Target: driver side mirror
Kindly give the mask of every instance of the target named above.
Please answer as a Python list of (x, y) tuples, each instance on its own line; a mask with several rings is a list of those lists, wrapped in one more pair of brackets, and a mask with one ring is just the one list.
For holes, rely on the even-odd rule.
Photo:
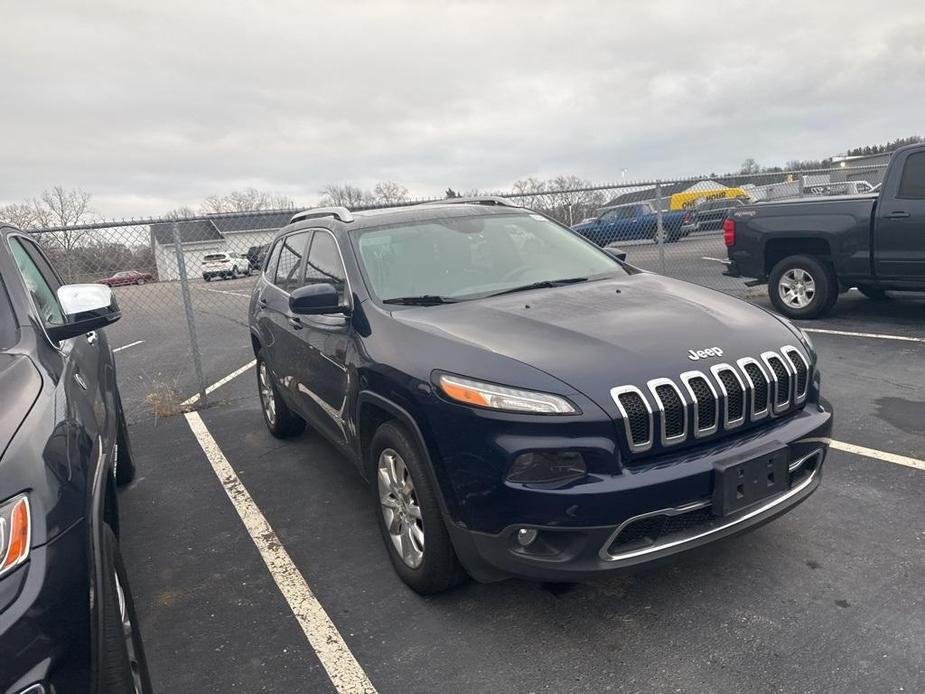
[(616, 260), (620, 262), (626, 262), (627, 256), (626, 252), (618, 248), (611, 246), (603, 248), (603, 251)]
[(67, 321), (60, 325), (47, 326), (46, 330), (52, 340), (59, 341), (85, 334), (104, 327), (120, 319), (121, 312), (111, 289), (107, 286), (99, 284), (74, 284), (61, 286), (57, 291), (57, 296), (63, 312), (67, 317)]
[(340, 304), (340, 294), (332, 283), (315, 283), (296, 288), (289, 297), (289, 306), (292, 313), (304, 315), (345, 314), (349, 311), (346, 306)]

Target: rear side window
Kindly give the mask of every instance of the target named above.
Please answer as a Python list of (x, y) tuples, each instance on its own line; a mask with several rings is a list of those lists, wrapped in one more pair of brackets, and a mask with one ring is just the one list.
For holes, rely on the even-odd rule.
[(339, 298), (343, 303), (345, 292), (345, 272), (335, 240), (329, 233), (319, 231), (315, 233), (310, 250), (305, 272), (304, 284), (325, 283), (330, 283), (338, 290)]
[(286, 237), (281, 241), (279, 255), (274, 278), (274, 284), (285, 291), (290, 292), (299, 286), (299, 273), (307, 239), (311, 232), (300, 232)]
[(898, 193), (897, 197), (909, 199), (925, 199), (925, 152), (918, 152), (908, 156), (904, 165)]
[(10, 243), (11, 251), (25, 284), (42, 319), (46, 325), (62, 325), (65, 321), (64, 313), (58, 301), (56, 292), (60, 284), (50, 266), (35, 245), (18, 237), (10, 237)]

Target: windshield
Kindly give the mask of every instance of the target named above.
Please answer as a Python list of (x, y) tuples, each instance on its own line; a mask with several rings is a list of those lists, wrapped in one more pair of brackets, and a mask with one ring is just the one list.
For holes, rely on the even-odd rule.
[(517, 213), (509, 215), (489, 215), (458, 217), (373, 228), (359, 232), (354, 238), (358, 256), (372, 293), (383, 302), (405, 297), (433, 296), (459, 300), (476, 298), (503, 292), (536, 283), (583, 279), (623, 269), (616, 261), (572, 232), (536, 214)]

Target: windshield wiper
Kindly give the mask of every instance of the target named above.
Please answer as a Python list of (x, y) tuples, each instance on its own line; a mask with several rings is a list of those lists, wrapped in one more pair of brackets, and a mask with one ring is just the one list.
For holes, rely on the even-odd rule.
[(394, 304), (418, 306), (427, 306), (456, 303), (458, 300), (447, 297), (443, 297), (438, 295), (419, 295), (417, 296), (398, 297), (383, 300), (382, 303), (387, 304)]
[(551, 288), (588, 281), (589, 277), (573, 277), (554, 280), (545, 280), (511, 288), (487, 295), (488, 296), (498, 296), (506, 294), (536, 289)]

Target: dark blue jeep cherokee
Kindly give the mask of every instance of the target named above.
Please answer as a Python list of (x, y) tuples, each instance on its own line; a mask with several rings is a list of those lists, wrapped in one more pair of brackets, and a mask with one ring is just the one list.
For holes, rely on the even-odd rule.
[(424, 594), (446, 589), (468, 574), (483, 582), (516, 576), (565, 582), (600, 572), (624, 570), (717, 540), (774, 518), (802, 501), (818, 487), (832, 423), (831, 407), (820, 397), (816, 353), (803, 331), (764, 310), (707, 289), (638, 270), (612, 249), (602, 250), (549, 218), (498, 199), (483, 198), (352, 214), (340, 207), (298, 213), (274, 241), (252, 296), (249, 318), (265, 422), (276, 437), (294, 435), (308, 422), (354, 461), (374, 489), (382, 533), (395, 569), (411, 587)]

